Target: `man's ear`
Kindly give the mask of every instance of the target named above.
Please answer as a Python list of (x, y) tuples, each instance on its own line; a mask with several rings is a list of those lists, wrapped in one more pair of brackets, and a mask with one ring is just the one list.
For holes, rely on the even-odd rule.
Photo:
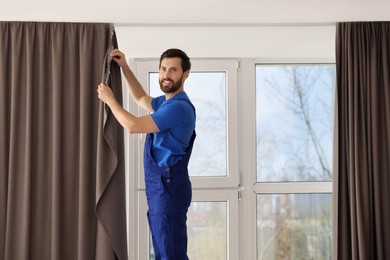
[(190, 70), (188, 70), (184, 72), (183, 75), (183, 81), (187, 79), (190, 73)]

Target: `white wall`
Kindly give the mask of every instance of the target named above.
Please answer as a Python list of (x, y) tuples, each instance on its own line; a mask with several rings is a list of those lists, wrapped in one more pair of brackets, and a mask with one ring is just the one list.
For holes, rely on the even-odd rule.
[(294, 26), (290, 25), (282, 26), (189, 26), (135, 26), (115, 25), (119, 47), (124, 52), (128, 58), (157, 58), (164, 50), (174, 47), (181, 48), (192, 58), (216, 57), (253, 58), (276, 61), (286, 61), (298, 59), (308, 59), (334, 61), (335, 51), (335, 25), (310, 25)]

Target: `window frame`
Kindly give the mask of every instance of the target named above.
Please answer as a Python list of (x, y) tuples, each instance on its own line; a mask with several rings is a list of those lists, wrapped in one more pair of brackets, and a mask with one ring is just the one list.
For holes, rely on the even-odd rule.
[[(229, 219), (230, 236), (229, 247), (229, 259), (257, 259), (257, 226), (256, 206), (258, 194), (287, 193), (333, 193), (333, 182), (296, 182), (286, 183), (276, 182), (270, 183), (264, 182), (258, 183), (256, 179), (256, 92), (255, 68), (257, 64), (335, 64), (334, 60), (325, 58), (307, 59), (294, 58), (290, 59), (226, 58), (192, 59), (194, 63), (193, 69), (198, 69), (195, 60), (206, 67), (200, 69), (204, 71), (211, 70), (209, 61), (217, 61), (222, 64), (226, 61), (230, 61), (229, 70), (234, 75), (232, 83), (228, 82), (229, 86), (235, 86), (227, 92), (228, 102), (227, 115), (233, 115), (233, 119), (228, 118), (228, 140), (227, 149), (233, 153), (228, 156), (231, 165), (227, 165), (229, 179), (221, 181), (221, 177), (209, 177), (202, 180), (191, 178), (193, 185), (193, 199), (203, 201), (207, 199), (211, 201), (220, 199), (229, 201), (229, 211), (232, 215)], [(126, 134), (126, 166), (127, 200), (129, 251), (129, 259), (149, 259), (139, 257), (146, 252), (148, 241), (146, 236), (148, 227), (146, 216), (146, 203), (142, 161), (144, 134), (132, 135)], [(148, 86), (148, 71), (147, 66), (140, 66), (140, 63), (151, 62), (148, 66), (156, 66), (152, 69), (156, 72), (158, 68), (155, 64), (158, 59), (130, 59), (129, 65), (133, 68), (134, 73), (144, 86)], [(128, 93), (125, 82), (123, 80), (124, 98), (124, 105), (132, 114), (141, 115), (139, 108), (135, 105)]]
[(240, 91), (239, 102), (239, 108), (240, 139), (239, 137), (240, 147), (245, 147), (240, 152), (240, 170), (243, 174), (242, 207), (240, 226), (243, 234), (240, 239), (240, 259), (257, 259), (257, 211), (256, 206), (258, 194), (295, 193), (333, 193), (333, 181), (311, 182), (257, 182), (256, 133), (256, 65), (283, 64), (289, 65), (294, 64), (335, 64), (334, 60), (322, 58), (314, 59), (271, 59), (249, 58), (247, 59), (242, 59), (239, 83), (245, 86), (245, 91)]

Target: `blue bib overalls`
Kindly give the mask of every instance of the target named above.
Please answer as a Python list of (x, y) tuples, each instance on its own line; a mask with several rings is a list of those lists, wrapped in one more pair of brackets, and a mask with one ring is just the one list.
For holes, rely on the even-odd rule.
[(192, 191), (191, 184), (188, 173), (188, 164), (196, 134), (194, 130), (192, 135), (187, 153), (183, 159), (173, 166), (158, 167), (151, 154), (152, 142), (153, 134), (147, 134), (144, 151), (144, 166), (145, 176), (146, 194), (148, 205), (148, 213), (147, 213), (149, 225), (151, 231), (156, 260), (187, 260), (187, 229), (186, 224), (188, 207), (190, 206), (192, 195)]

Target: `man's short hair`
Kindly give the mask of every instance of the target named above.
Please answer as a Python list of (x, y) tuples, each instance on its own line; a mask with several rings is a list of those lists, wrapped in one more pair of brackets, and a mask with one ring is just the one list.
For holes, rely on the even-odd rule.
[(183, 72), (187, 71), (191, 69), (191, 64), (190, 59), (185, 52), (179, 49), (173, 48), (171, 48), (162, 53), (162, 54), (160, 58), (159, 68), (161, 65), (161, 63), (164, 58), (175, 58), (177, 57), (181, 59), (181, 64)]

